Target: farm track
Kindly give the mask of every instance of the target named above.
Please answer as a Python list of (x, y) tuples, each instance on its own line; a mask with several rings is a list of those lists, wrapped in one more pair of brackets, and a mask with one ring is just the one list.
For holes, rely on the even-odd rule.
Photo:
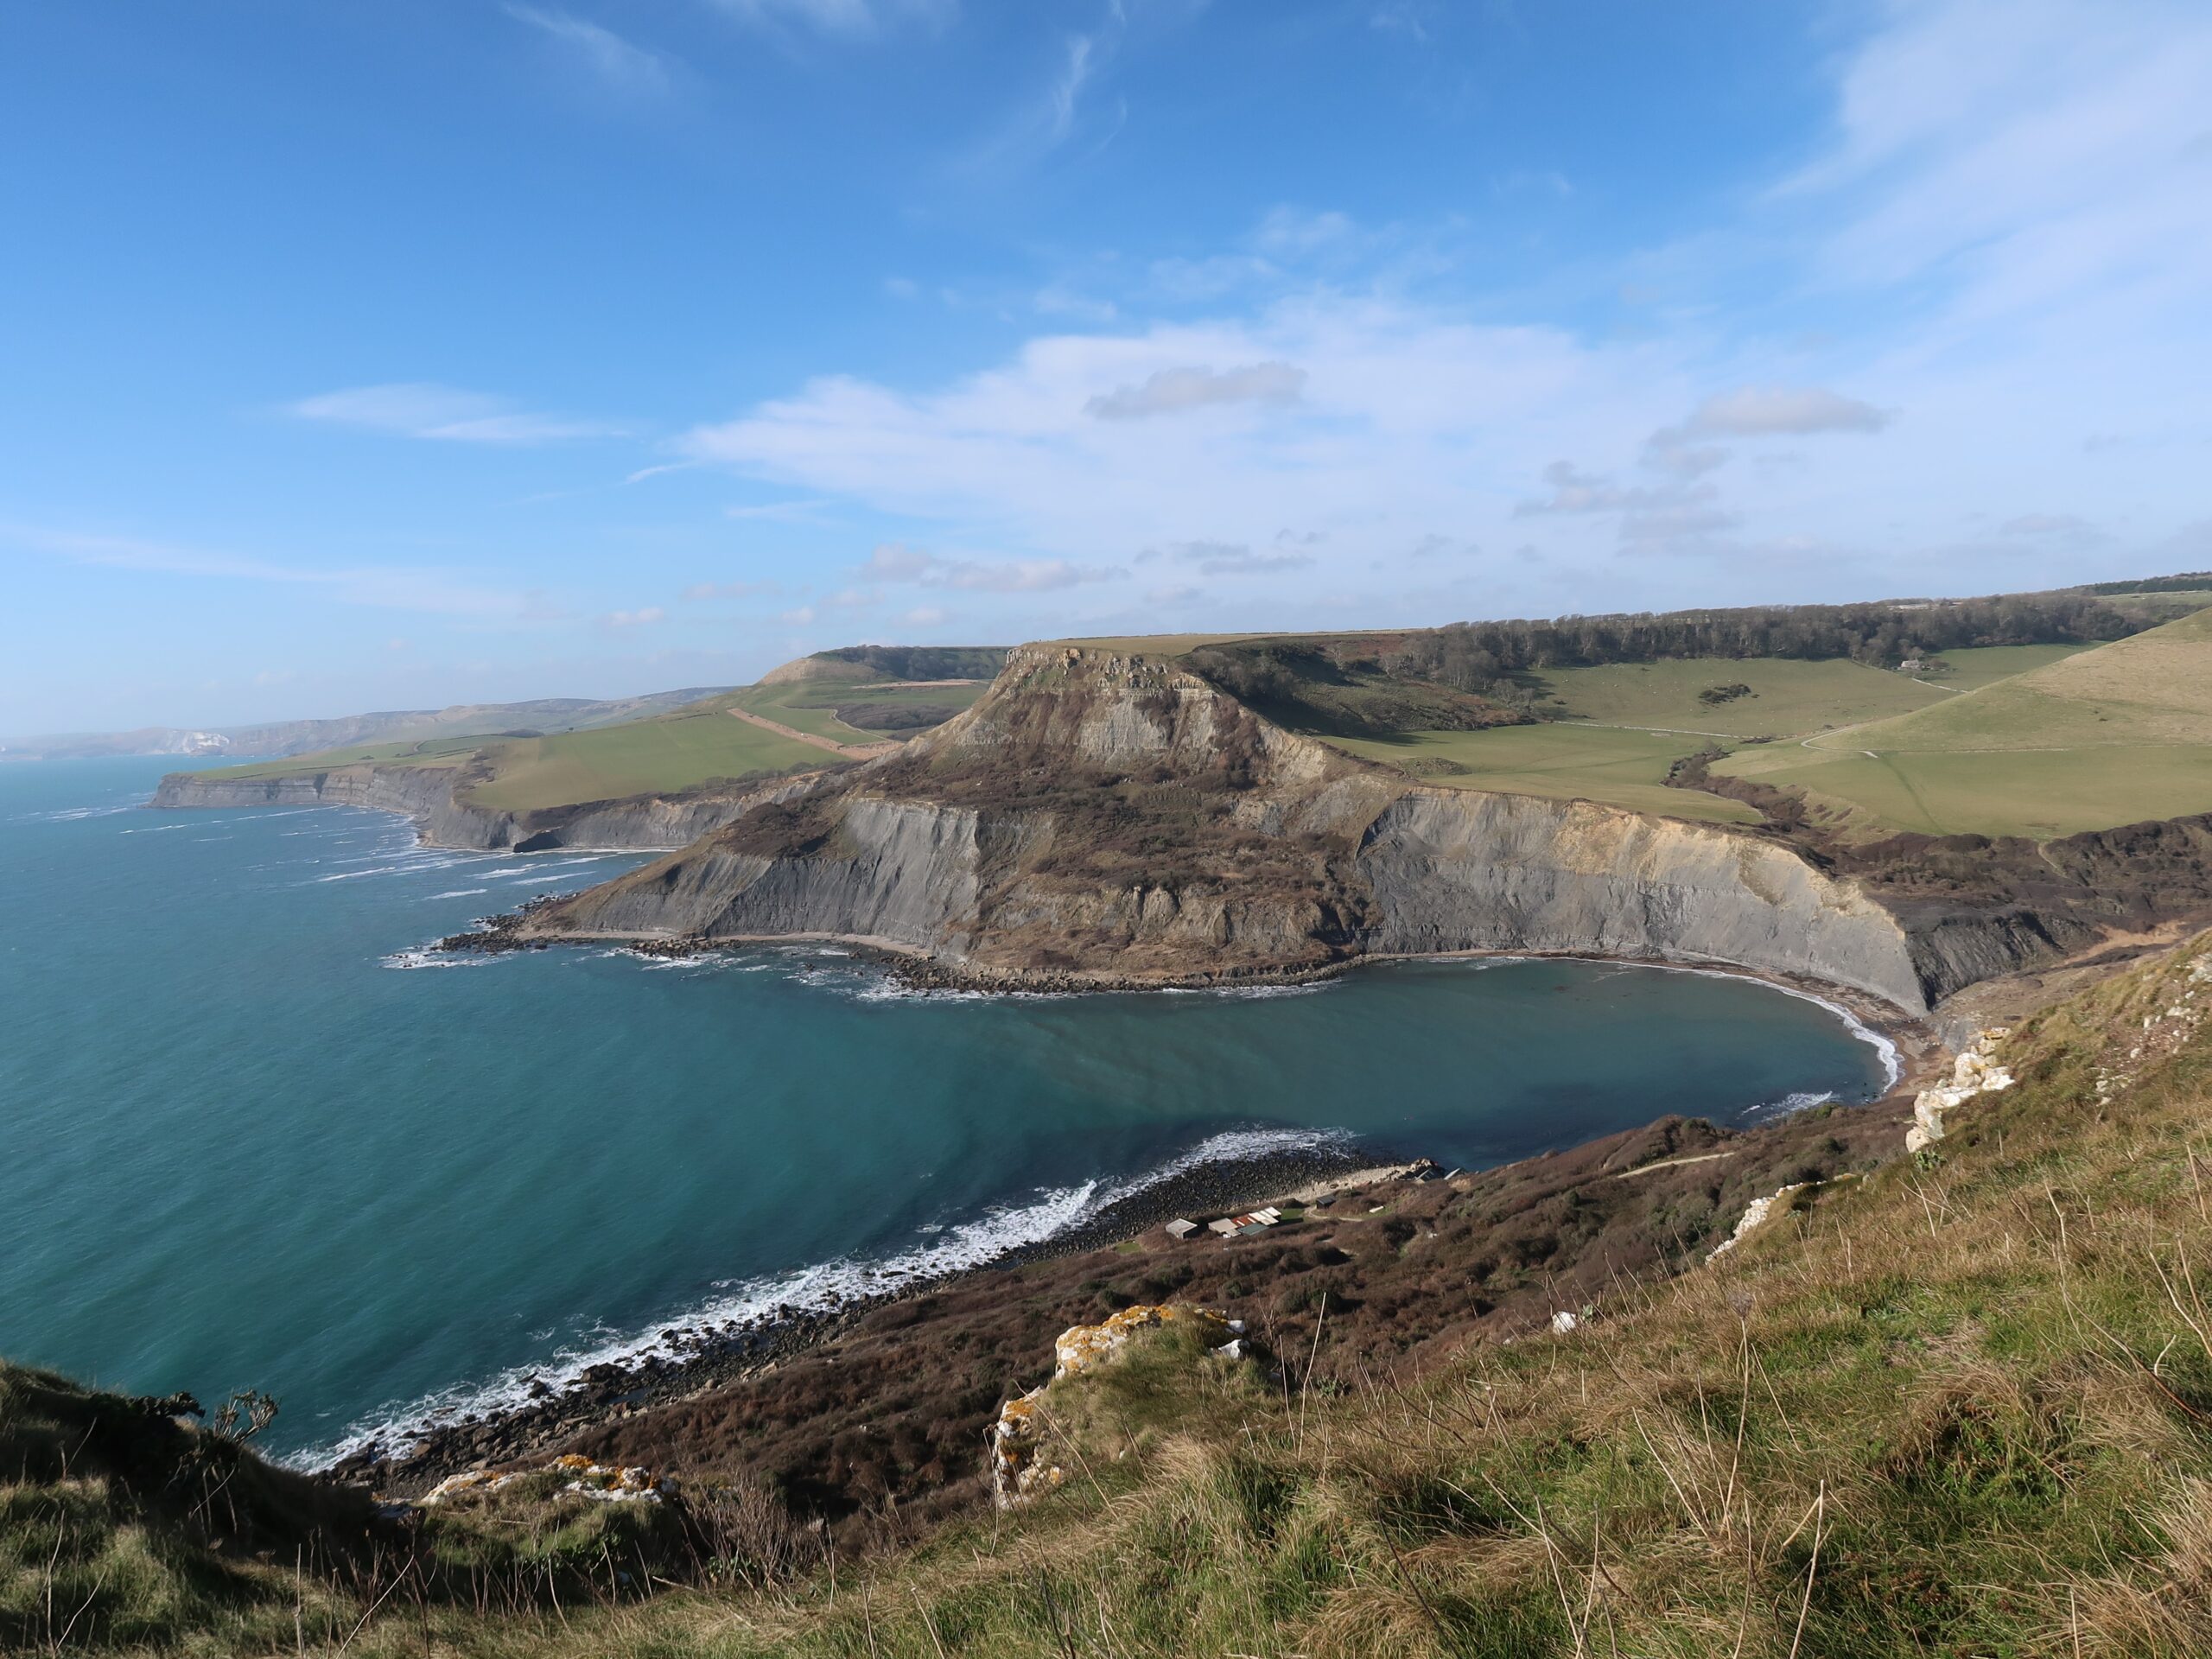
[(733, 708), (726, 711), (734, 717), (779, 735), (848, 759), (868, 760), (894, 753), (901, 747), (899, 743), (888, 741), (874, 744), (850, 745), (805, 732), (745, 710)]

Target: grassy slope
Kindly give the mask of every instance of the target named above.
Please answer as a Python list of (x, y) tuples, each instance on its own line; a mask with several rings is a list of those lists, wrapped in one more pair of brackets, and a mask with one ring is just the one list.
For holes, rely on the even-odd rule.
[[(2193, 953), (2136, 969), (2029, 1022), (2003, 1049), (2021, 1084), (1955, 1112), (1940, 1154), (1808, 1194), (1724, 1262), (1660, 1285), (1618, 1284), (1579, 1332), (1472, 1349), (1415, 1379), (1358, 1376), (1332, 1395), (1298, 1393), (1314, 1357), (1291, 1355), (1287, 1383), (1163, 1343), (1094, 1381), (1054, 1390), (1052, 1445), (1072, 1473), (1063, 1490), (1017, 1516), (957, 1527), (904, 1558), (804, 1572), (772, 1590), (683, 1590), (649, 1602), (480, 1614), (402, 1587), (351, 1643), (356, 1654), (863, 1656), (1466, 1655), (1877, 1659), (1885, 1655), (2196, 1656), (2212, 1649), (2212, 1229), (2202, 1168), (2212, 1127), (2212, 973), (2201, 940)], [(87, 1561), (116, 1558), (120, 1605), (89, 1635), (216, 1627), (202, 1651), (292, 1650), (281, 1583), (260, 1600), (188, 1579), (219, 1566), (164, 1524), (124, 1545), (100, 1491), (47, 1476), (0, 1488), (0, 1611), (36, 1640), (53, 1559), (68, 1563), (61, 1610), (98, 1589)], [(366, 1598), (321, 1582), (305, 1587), (307, 1644), (334, 1650), (329, 1605)], [(741, 1583), (750, 1568), (740, 1548), (708, 1576)]]
[(487, 740), (479, 734), (355, 746), (236, 766), (197, 772), (193, 775), (215, 779), (264, 778), (321, 771), (352, 764), (382, 762), (422, 766), (456, 766), (472, 758), (486, 747)]
[[(1403, 768), (1435, 785), (1563, 798), (1584, 798), (1639, 810), (1711, 822), (1757, 823), (1758, 812), (1719, 796), (1665, 786), (1672, 763), (1699, 747), (1759, 738), (1797, 740), (1860, 729), (1870, 722), (1936, 709), (1971, 690), (2056, 664), (2086, 648), (2054, 645), (1963, 650), (1948, 654), (1949, 673), (1923, 680), (1846, 660), (1692, 659), (1548, 671), (1529, 682), (1560, 717), (1545, 725), (1465, 732), (1408, 728), (1393, 735), (1351, 735), (1297, 721), (1295, 712), (1269, 709), (1280, 719), (1370, 759)], [(2070, 814), (2030, 779), (2012, 800), (2008, 779), (1976, 779), (1977, 800), (2004, 803), (2008, 823), (2040, 817), (2039, 833), (2059, 833), (2121, 821), (2106, 816), (2111, 791), (2085, 776)], [(1931, 828), (1916, 798), (1919, 779), (1899, 780), (1878, 767), (1872, 777), (1837, 774), (1836, 782), (1853, 793), (1859, 816), (1878, 815), (1890, 827)], [(1748, 685), (1751, 692), (1715, 704), (1700, 701), (1700, 691), (1734, 684)], [(1831, 810), (1841, 816), (1854, 810), (1838, 801)]]
[[(1546, 671), (1540, 677), (1544, 690), (1564, 703), (1573, 719), (1599, 724), (1662, 728), (1692, 735), (1745, 736), (1793, 734), (1907, 712), (1944, 699), (1948, 694), (1897, 673), (1847, 660), (1802, 661), (1771, 659), (1697, 659)], [(1749, 684), (1752, 694), (1713, 705), (1699, 702), (1699, 691), (1734, 683)]]
[(1818, 735), (1801, 745), (1738, 753), (1715, 769), (1777, 785), (1802, 787), (1819, 801), (1835, 803), (1891, 825), (1936, 833), (2050, 835), (2212, 810), (2212, 610), (2058, 661), (1909, 714)]
[(494, 775), (470, 791), (469, 798), (489, 808), (519, 810), (688, 788), (716, 778), (819, 766), (830, 759), (822, 751), (762, 729), (721, 711), (708, 711), (543, 738), (511, 741), (489, 753)]
[(860, 704), (897, 708), (963, 709), (981, 696), (984, 684), (908, 685), (900, 683), (845, 684), (832, 681), (817, 680), (759, 684), (711, 700), (706, 707), (738, 708), (803, 731), (842, 743), (861, 744), (883, 741), (887, 734), (850, 725), (836, 717), (836, 709)]
[(822, 751), (733, 718), (726, 711), (739, 707), (804, 732), (842, 743), (873, 743), (895, 734), (861, 729), (837, 719), (834, 709), (859, 703), (899, 708), (961, 709), (980, 694), (980, 685), (917, 686), (803, 681), (755, 686), (710, 698), (677, 713), (536, 738), (446, 737), (350, 747), (208, 772), (213, 779), (278, 777), (366, 761), (446, 767), (483, 757), (492, 775), (470, 789), (469, 799), (492, 809), (521, 810), (644, 793), (677, 791), (719, 779), (821, 766), (831, 759)]
[(1415, 732), (1389, 741), (1333, 738), (1327, 740), (1366, 758), (1404, 768), (1427, 784), (1560, 798), (1582, 798), (1635, 810), (1707, 822), (1758, 823), (1760, 814), (1743, 804), (1697, 791), (1668, 788), (1663, 782), (1674, 760), (1699, 745), (1699, 739), (1560, 722), (1476, 731)]

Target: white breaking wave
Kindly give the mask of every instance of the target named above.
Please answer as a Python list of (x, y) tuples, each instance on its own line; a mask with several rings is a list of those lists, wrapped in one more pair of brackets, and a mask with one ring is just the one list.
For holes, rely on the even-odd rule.
[(15, 821), (29, 823), (46, 822), (73, 822), (92, 818), (118, 815), (137, 810), (137, 803), (119, 805), (78, 807), (25, 815)]
[(423, 948), (394, 952), (379, 959), (380, 966), (398, 970), (427, 969), (483, 966), (501, 959), (498, 954), (480, 951), (446, 952)]
[(429, 896), (429, 900), (444, 899), (471, 896), (480, 896), (489, 892), (490, 888), (480, 887), (471, 889), (452, 890), (434, 894)]
[(781, 1274), (715, 1282), (714, 1294), (683, 1313), (658, 1319), (628, 1333), (601, 1330), (539, 1363), (516, 1366), (488, 1380), (458, 1383), (416, 1400), (381, 1408), (327, 1444), (295, 1453), (288, 1461), (307, 1470), (326, 1466), (375, 1443), (403, 1448), (442, 1425), (470, 1415), (497, 1414), (530, 1403), (534, 1380), (557, 1389), (596, 1366), (681, 1352), (658, 1335), (665, 1329), (703, 1329), (757, 1319), (786, 1308), (797, 1313), (826, 1313), (849, 1303), (985, 1264), (1018, 1248), (1046, 1243), (1116, 1204), (1206, 1163), (1249, 1160), (1294, 1151), (1351, 1146), (1353, 1138), (1344, 1130), (1253, 1129), (1220, 1133), (1126, 1182), (1108, 1185), (1096, 1180), (1037, 1192), (1027, 1204), (995, 1206), (975, 1219), (951, 1224), (926, 1224), (916, 1230), (930, 1241), (874, 1261), (847, 1255)]
[(1748, 1110), (1745, 1116), (1784, 1116), (1834, 1102), (1837, 1096), (1834, 1091), (1796, 1091), (1777, 1101), (1764, 1103)]

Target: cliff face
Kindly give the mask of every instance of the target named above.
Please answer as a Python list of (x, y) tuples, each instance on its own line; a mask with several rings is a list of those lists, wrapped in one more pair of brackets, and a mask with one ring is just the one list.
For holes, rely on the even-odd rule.
[(1364, 941), (1370, 950), (1399, 952), (1465, 949), (1545, 949), (1729, 963), (1827, 980), (1917, 1011), (1926, 1001), (1909, 938), (1896, 918), (1853, 886), (1825, 876), (1786, 847), (1726, 830), (1577, 803), (1425, 788), (1409, 791), (1377, 816), (1360, 861), (1375, 894), (1376, 919)]
[(1482, 949), (1562, 950), (1739, 965), (1834, 981), (1916, 1011), (1926, 1003), (1906, 930), (1853, 885), (1827, 877), (1784, 847), (1732, 831), (1592, 805), (1429, 788), (1274, 726), (1203, 680), (1142, 658), (1033, 646), (1016, 652), (993, 689), (967, 713), (893, 755), (765, 803), (672, 857), (556, 906), (535, 923), (550, 932), (719, 938), (842, 933), (893, 943), (967, 970), (1007, 978), (1198, 978), (1317, 968), (1363, 954)]
[(255, 779), (212, 779), (195, 773), (172, 773), (162, 779), (150, 804), (160, 808), (282, 805), (345, 805), (400, 813), (412, 818), (425, 844), (460, 849), (537, 851), (563, 847), (657, 851), (685, 845), (731, 821), (749, 807), (792, 785), (734, 795), (645, 796), (519, 812), (481, 809), (461, 797), (461, 769), (362, 764)]

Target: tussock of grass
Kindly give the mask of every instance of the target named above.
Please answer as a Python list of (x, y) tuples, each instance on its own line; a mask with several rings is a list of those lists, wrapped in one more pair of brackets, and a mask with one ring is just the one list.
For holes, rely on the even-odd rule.
[[(2212, 982), (2190, 978), (2188, 957), (2129, 974), (2027, 1024), (2003, 1051), (2021, 1084), (1953, 1114), (1939, 1155), (1823, 1190), (1713, 1266), (1664, 1283), (1618, 1285), (1595, 1319), (1571, 1336), (1468, 1349), (1420, 1379), (1371, 1375), (1336, 1399), (1301, 1390), (1311, 1355), (1284, 1354), (1281, 1376), (1153, 1342), (1122, 1366), (1054, 1393), (1076, 1472), (1063, 1489), (1020, 1514), (961, 1524), (912, 1553), (869, 1564), (828, 1561), (752, 1587), (490, 1613), (429, 1599), (371, 1619), (355, 1649), (517, 1654), (893, 1656), (1440, 1655), (1738, 1656), (2196, 1656), (2212, 1651)], [(35, 1607), (42, 1541), (98, 1495), (35, 1481), (3, 1498), (11, 1611)], [(214, 1628), (238, 1651), (289, 1634), (242, 1615)], [(146, 1569), (143, 1594), (176, 1593), (177, 1568)], [(96, 1639), (127, 1646), (134, 1626), (110, 1620)], [(115, 1535), (104, 1551), (151, 1550)]]

